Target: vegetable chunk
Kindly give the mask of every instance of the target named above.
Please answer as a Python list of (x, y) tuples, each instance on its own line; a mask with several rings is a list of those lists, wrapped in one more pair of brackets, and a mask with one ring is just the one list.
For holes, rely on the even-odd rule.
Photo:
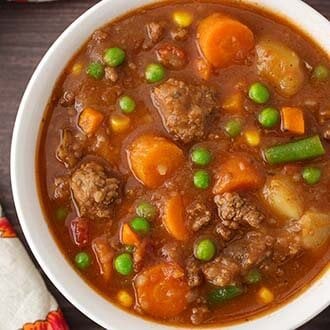
[(297, 220), (302, 216), (303, 212), (303, 202), (300, 196), (299, 192), (292, 181), (287, 177), (278, 175), (268, 180), (265, 185), (263, 191), (263, 197), (266, 203), (271, 210), (276, 214), (286, 220), (292, 219)]
[(328, 214), (322, 213), (312, 210), (305, 212), (300, 221), (302, 228), (302, 241), (305, 248), (310, 249), (315, 249), (321, 246), (326, 243), (330, 236), (330, 215)]
[(134, 140), (128, 152), (128, 160), (132, 171), (136, 178), (146, 186), (150, 188), (155, 188), (159, 186), (177, 170), (184, 162), (184, 156), (182, 150), (173, 143), (166, 139), (165, 138), (152, 135), (143, 135)]
[(256, 46), (257, 60), (257, 67), (259, 75), (269, 81), (276, 89), (279, 93), (286, 97), (290, 97), (296, 94), (302, 86), (305, 78), (300, 59), (296, 53), (285, 45), (278, 41), (267, 39), (261, 39)]
[(305, 129), (304, 114), (302, 109), (301, 108), (293, 107), (284, 107), (281, 109), (282, 121), (282, 129), (298, 135), (301, 135), (305, 133)]
[(244, 155), (232, 155), (223, 163), (220, 166), (216, 172), (215, 176), (217, 180), (215, 185), (213, 189), (213, 194), (221, 194), (227, 192), (250, 189), (257, 189), (263, 186), (264, 180), (264, 175), (262, 171), (258, 168), (256, 166), (248, 156)]
[(219, 13), (217, 13), (207, 17), (201, 21), (198, 27), (198, 39), (201, 50), (208, 62), (215, 67), (220, 68), (227, 67), (233, 64), (238, 64), (242, 63), (249, 53), (254, 47), (255, 44), (253, 32), (244, 24), (232, 18)]
[(82, 112), (79, 117), (79, 126), (83, 131), (85, 134), (90, 135), (94, 134), (97, 130), (101, 124), (104, 118), (104, 115), (100, 112), (91, 108), (85, 108)]
[(155, 317), (164, 318), (162, 319), (173, 317), (181, 313), (187, 307), (188, 303), (186, 298), (189, 288), (185, 278), (183, 269), (175, 263), (159, 263), (147, 269), (140, 273), (135, 277), (134, 284), (137, 301), (142, 309), (149, 314)]
[(185, 225), (184, 208), (182, 199), (181, 195), (176, 194), (176, 195), (169, 197), (165, 203), (163, 221), (164, 226), (171, 235), (178, 240), (183, 241), (187, 239), (189, 235), (187, 229)]

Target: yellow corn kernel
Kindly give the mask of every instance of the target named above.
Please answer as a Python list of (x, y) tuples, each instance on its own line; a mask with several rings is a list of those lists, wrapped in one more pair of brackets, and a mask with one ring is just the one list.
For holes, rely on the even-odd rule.
[(244, 101), (242, 93), (238, 92), (232, 94), (227, 97), (222, 105), (222, 108), (229, 113), (238, 114), (242, 113), (243, 109), (243, 101)]
[(131, 122), (129, 117), (122, 114), (112, 114), (110, 118), (110, 123), (112, 130), (116, 133), (121, 133), (126, 131), (130, 126), (130, 124)]
[(257, 130), (248, 130), (244, 132), (244, 134), (246, 141), (250, 146), (254, 147), (259, 145), (260, 143), (260, 132)]
[(274, 299), (274, 295), (268, 288), (264, 287), (263, 287), (259, 289), (258, 294), (258, 295), (260, 299), (263, 303), (267, 304), (271, 303)]
[(133, 298), (132, 297), (127, 291), (123, 290), (122, 290), (117, 293), (117, 299), (119, 303), (123, 306), (128, 308), (132, 306), (133, 302)]
[(186, 27), (190, 26), (193, 20), (193, 16), (191, 13), (184, 11), (175, 11), (173, 14), (173, 19), (176, 24), (177, 25), (182, 28), (186, 28)]
[(71, 71), (71, 73), (75, 75), (79, 75), (81, 72), (83, 67), (81, 63), (76, 63), (72, 66)]

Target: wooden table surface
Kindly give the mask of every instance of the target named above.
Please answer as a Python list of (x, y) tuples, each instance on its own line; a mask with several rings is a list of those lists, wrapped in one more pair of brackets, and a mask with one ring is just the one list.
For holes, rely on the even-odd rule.
[[(6, 3), (0, 0), (0, 125), (0, 201), (18, 233), (30, 253), (18, 222), (12, 197), (10, 181), (9, 163), (11, 135), (18, 106), (26, 85), (34, 69), (48, 48), (70, 23), (76, 19), (79, 15), (98, 1), (94, 0), (77, 0), (53, 2), (54, 3), (32, 4)], [(50, 290), (58, 301), (66, 317), (71, 329), (84, 330), (102, 329), (81, 313), (65, 299), (46, 277), (42, 274)], [(330, 307), (300, 329), (302, 330), (321, 330), (330, 329)], [(330, 0), (305, 0), (313, 7), (330, 19)]]

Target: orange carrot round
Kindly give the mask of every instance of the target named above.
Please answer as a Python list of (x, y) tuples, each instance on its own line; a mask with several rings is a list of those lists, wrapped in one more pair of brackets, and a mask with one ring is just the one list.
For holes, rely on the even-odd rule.
[(142, 135), (133, 141), (128, 154), (128, 158), (131, 169), (136, 178), (149, 188), (155, 188), (159, 186), (177, 170), (184, 162), (184, 156), (182, 150), (172, 142), (162, 137), (151, 135)]
[(218, 13), (209, 16), (201, 21), (198, 27), (198, 39), (201, 50), (207, 60), (214, 66), (220, 68), (228, 66), (235, 63), (241, 63), (247, 56), (250, 51), (254, 48), (255, 42), (253, 32), (244, 24), (230, 17)]
[(147, 313), (155, 317), (164, 318), (162, 319), (173, 317), (181, 313), (186, 308), (188, 303), (186, 298), (189, 288), (185, 278), (183, 269), (177, 264), (164, 262), (153, 266), (143, 271), (136, 276), (134, 280), (134, 286), (136, 295), (136, 299), (141, 308)]

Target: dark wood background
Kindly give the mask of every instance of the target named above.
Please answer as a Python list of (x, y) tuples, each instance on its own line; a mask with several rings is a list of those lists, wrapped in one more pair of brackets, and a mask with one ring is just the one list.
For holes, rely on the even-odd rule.
[[(7, 215), (12, 222), (20, 237), (30, 253), (19, 225), (13, 202), (11, 190), (9, 165), (11, 136), (15, 118), (19, 103), (27, 83), (34, 69), (48, 48), (73, 20), (98, 1), (94, 0), (82, 0), (60, 1), (51, 3), (35, 4), (10, 3), (0, 0), (0, 201), (5, 210)], [(94, 330), (102, 329), (82, 314), (63, 297), (40, 270), (50, 290), (56, 298), (66, 317), (71, 329), (84, 330)], [(301, 328), (301, 330), (321, 330), (330, 329), (330, 307), (317, 317)], [(313, 7), (330, 19), (330, 0), (305, 0)], [(32, 255), (31, 256), (38, 267), (39, 267)]]

